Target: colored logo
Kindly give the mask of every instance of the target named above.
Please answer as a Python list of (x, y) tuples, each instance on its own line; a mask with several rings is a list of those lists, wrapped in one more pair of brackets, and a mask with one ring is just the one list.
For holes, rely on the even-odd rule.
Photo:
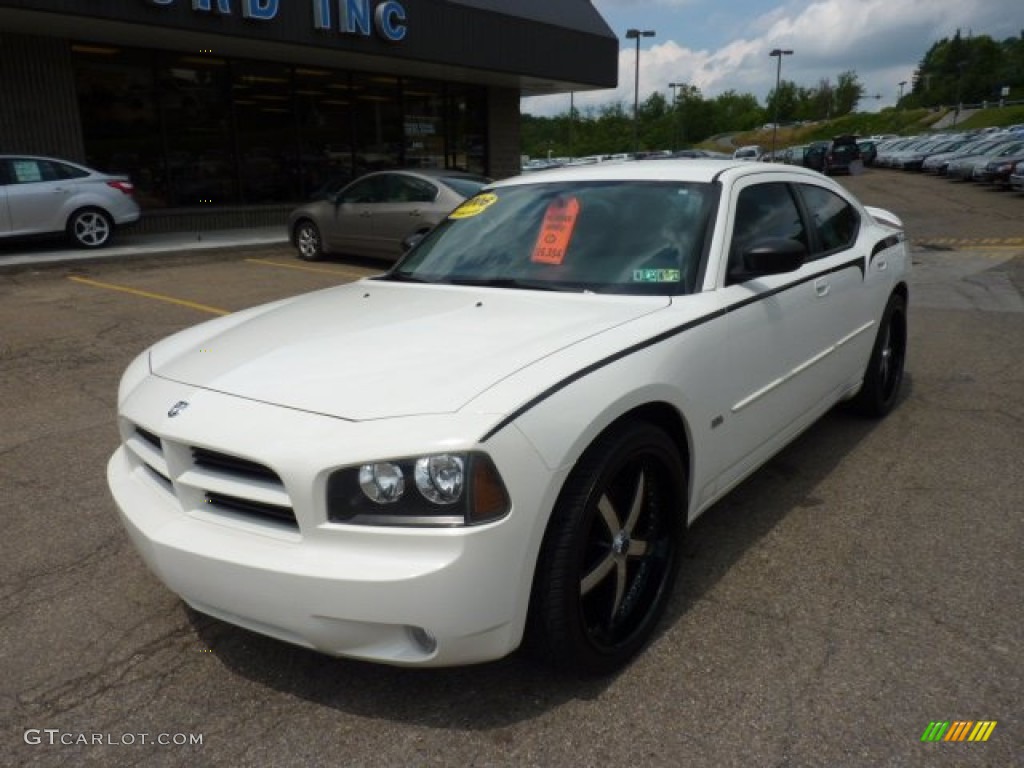
[(957, 742), (967, 741), (972, 742), (988, 741), (998, 721), (931, 721), (921, 736), (921, 742), (936, 742), (940, 741)]

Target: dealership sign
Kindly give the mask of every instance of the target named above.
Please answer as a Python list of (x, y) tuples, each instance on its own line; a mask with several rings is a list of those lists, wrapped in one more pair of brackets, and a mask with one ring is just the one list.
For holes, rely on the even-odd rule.
[[(403, 40), (407, 32), (405, 7), (397, 0), (386, 0), (375, 5), (369, 0), (311, 0), (314, 28), (320, 30), (336, 30), (340, 33), (368, 37), (374, 32), (386, 40), (396, 42)], [(281, 0), (184, 0), (191, 3), (192, 10), (198, 12), (231, 15), (234, 8), (239, 8), (243, 18), (261, 21), (271, 21), (276, 18)], [(168, 6), (174, 5), (178, 0), (149, 0), (151, 5)]]

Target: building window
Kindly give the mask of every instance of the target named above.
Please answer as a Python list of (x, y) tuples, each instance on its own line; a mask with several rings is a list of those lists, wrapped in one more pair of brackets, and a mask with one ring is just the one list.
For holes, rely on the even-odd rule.
[(284, 203), (310, 198), (322, 189), (339, 189), (344, 183), (367, 171), (404, 167), (451, 168), (486, 173), (486, 91), (483, 87), (399, 78), (384, 74), (354, 73), (315, 67), (230, 59), (211, 55), (141, 50), (81, 43), (72, 45), (87, 161), (100, 170), (130, 174), (143, 209)]

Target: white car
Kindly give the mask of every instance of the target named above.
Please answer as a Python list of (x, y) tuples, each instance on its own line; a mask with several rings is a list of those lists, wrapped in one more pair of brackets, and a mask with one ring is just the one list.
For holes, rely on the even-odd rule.
[(0, 239), (46, 234), (64, 233), (74, 245), (84, 248), (97, 248), (107, 245), (113, 236), (115, 228), (135, 222), (140, 218), (140, 209), (133, 196), (134, 187), (127, 176), (109, 175), (78, 164), (54, 158), (19, 155), (0, 155)]
[(763, 148), (757, 145), (750, 145), (737, 148), (733, 154), (733, 159), (751, 161), (757, 161), (761, 160), (764, 154)]
[(560, 169), (495, 183), (462, 204), (385, 275), (243, 311), (178, 333), (146, 350), (126, 370), (118, 393), (121, 445), (109, 461), (108, 481), (130, 537), (156, 576), (198, 611), (277, 638), (331, 654), (399, 665), (458, 665), (503, 657), (527, 640), (543, 659), (581, 674), (603, 674), (626, 663), (648, 640), (666, 605), (680, 558), (679, 539), (694, 519), (838, 402), (848, 400), (867, 415), (883, 416), (898, 399), (907, 345), (907, 253), (901, 223), (892, 213), (864, 207), (833, 180), (803, 168), (695, 158)]

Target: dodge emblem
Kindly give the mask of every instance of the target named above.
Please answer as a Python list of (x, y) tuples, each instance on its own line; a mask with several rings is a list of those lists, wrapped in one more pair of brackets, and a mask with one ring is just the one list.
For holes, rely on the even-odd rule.
[(168, 417), (173, 418), (180, 414), (189, 405), (187, 401), (178, 401), (168, 410), (167, 415)]

